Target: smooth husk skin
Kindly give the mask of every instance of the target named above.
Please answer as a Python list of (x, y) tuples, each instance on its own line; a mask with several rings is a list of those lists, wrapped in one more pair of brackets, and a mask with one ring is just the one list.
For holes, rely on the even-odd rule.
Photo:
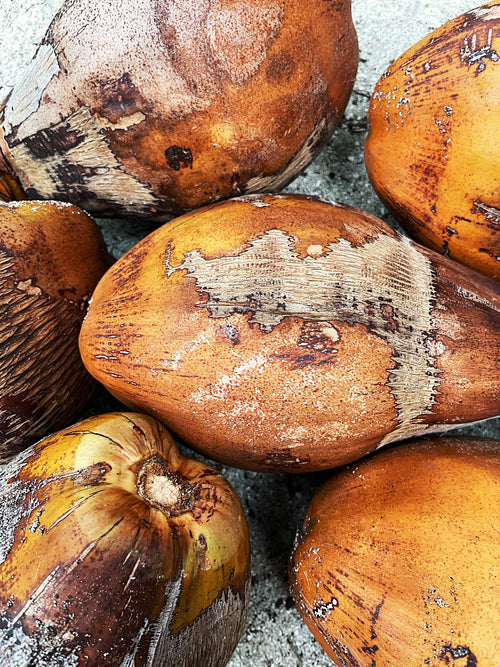
[[(165, 427), (149, 417), (135, 413), (112, 413), (87, 419), (43, 440), (21, 454), (2, 471), (0, 478), (0, 663), (11, 667), (71, 665), (174, 665), (178, 667), (221, 667), (227, 663), (243, 630), (247, 614), (249, 577), (249, 542), (246, 522), (238, 497), (220, 473), (202, 463), (181, 456)], [(162, 502), (152, 502), (142, 491), (156, 485), (155, 497)], [(149, 486), (143, 478), (155, 469), (156, 473)]]
[(302, 471), (328, 468), (354, 460), (383, 444), (427, 432), (500, 415), (500, 317), (498, 284), (404, 238), (379, 219), (359, 210), (300, 195), (238, 198), (188, 214), (152, 233), (122, 257), (98, 284), (80, 334), (80, 349), (86, 368), (122, 402), (160, 417), (182, 440), (215, 459), (237, 467), (271, 471)]
[(481, 438), (448, 437), (412, 441), (371, 455), (360, 462), (334, 472), (313, 498), (293, 549), (289, 568), (291, 588), (298, 609), (311, 631), (338, 667), (359, 667), (374, 664), (378, 667), (413, 666), (492, 667), (497, 664), (500, 645), (500, 533), (500, 442)]
[(365, 146), (366, 168), (375, 191), (396, 219), (419, 241), (495, 279), (500, 280), (500, 85), (500, 2), (496, 0), (471, 10), (440, 27), (401, 55), (380, 78), (373, 92), (368, 113), (369, 131)]
[(5, 106), (0, 131), (0, 148), (6, 166), (0, 168), (0, 195), (19, 196), (11, 182), (14, 177), (28, 197), (63, 199), (101, 216), (126, 215), (165, 219), (210, 202), (241, 193), (280, 190), (311, 161), (328, 140), (341, 119), (353, 87), (358, 61), (357, 39), (351, 16), (351, 0), (173, 0), (165, 3), (154, 0), (95, 2), (91, 0), (66, 1), (51, 25), (27, 71), (14, 88)]
[(0, 204), (0, 463), (4, 463), (22, 449), (49, 433), (70, 423), (81, 410), (93, 391), (95, 383), (82, 364), (78, 348), (78, 334), (92, 290), (111, 263), (99, 228), (93, 219), (77, 207), (56, 202), (20, 201)]

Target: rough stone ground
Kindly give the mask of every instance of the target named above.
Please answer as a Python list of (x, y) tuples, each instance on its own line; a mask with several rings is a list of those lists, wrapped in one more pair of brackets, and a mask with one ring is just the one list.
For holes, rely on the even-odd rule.
[[(302, 621), (291, 600), (287, 582), (287, 561), (296, 530), (303, 517), (312, 494), (329, 473), (291, 476), (258, 474), (223, 468), (225, 473), (242, 498), (251, 531), (253, 562), (253, 588), (247, 629), (228, 667), (323, 667), (331, 664)], [(289, 191), (306, 193), (360, 207), (394, 224), (374, 193), (366, 176), (363, 159), (363, 146), (366, 128), (366, 113), (369, 97), (377, 80), (392, 61), (415, 42), (446, 21), (479, 4), (470, 0), (352, 0), (353, 14), (358, 34), (360, 53), (359, 71), (354, 91), (343, 121), (329, 144), (311, 166), (289, 187)], [(54, 14), (62, 4), (62, 0), (0, 0), (0, 103), (29, 61)], [(134, 220), (118, 221), (102, 220), (101, 224), (108, 246), (115, 256), (121, 255), (151, 229), (145, 224)], [(500, 420), (496, 419), (482, 426), (462, 430), (500, 438)], [(103, 392), (90, 407), (93, 412), (107, 411), (118, 406)]]

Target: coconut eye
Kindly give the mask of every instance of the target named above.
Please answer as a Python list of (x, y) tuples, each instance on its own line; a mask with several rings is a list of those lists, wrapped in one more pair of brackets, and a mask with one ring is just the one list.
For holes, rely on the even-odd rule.
[(47, 437), (13, 460), (0, 473), (0, 499), (2, 503), (0, 559), (0, 607), (4, 624), (0, 632), (0, 654), (7, 660), (20, 655), (26, 663), (116, 665), (132, 663), (223, 667), (229, 660), (244, 629), (248, 609), (250, 558), (248, 531), (241, 503), (229, 483), (215, 469), (181, 455), (166, 429), (154, 419), (137, 413), (114, 413), (92, 417)]

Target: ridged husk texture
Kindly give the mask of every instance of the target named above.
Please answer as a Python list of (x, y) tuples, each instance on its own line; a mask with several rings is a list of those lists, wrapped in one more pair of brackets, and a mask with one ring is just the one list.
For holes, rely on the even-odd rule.
[(92, 290), (111, 263), (99, 228), (93, 219), (77, 207), (53, 202), (22, 201), (17, 203), (0, 203), (0, 462), (4, 462), (20, 450), (56, 429), (68, 425), (90, 397), (95, 384), (81, 362), (78, 347), (78, 336)]
[(379, 80), (372, 95), (368, 114), (369, 128), (365, 149), (367, 171), (375, 190), (396, 219), (421, 242), (495, 279), (500, 279), (500, 3), (496, 0), (472, 10), (447, 23), (410, 48), (393, 63)]
[(213, 458), (238, 467), (262, 470), (304, 471), (331, 467), (354, 460), (381, 445), (433, 430), (500, 415), (500, 321), (499, 284), (409, 241), (380, 220), (359, 210), (302, 196), (282, 195), (233, 199), (178, 218), (145, 238), (115, 264), (96, 287), (80, 336), (81, 355), (89, 371), (124, 403), (158, 416), (183, 440)]
[(408, 442), (371, 455), (358, 464), (336, 471), (316, 494), (309, 507), (290, 559), (290, 581), (294, 599), (309, 628), (338, 667), (394, 667), (399, 665), (476, 667), (497, 665), (500, 646), (500, 532), (500, 442), (481, 438), (448, 438)]
[(87, 419), (41, 441), (9, 463), (0, 475), (0, 663), (11, 667), (75, 665), (97, 666), (168, 665), (179, 667), (222, 667), (229, 659), (244, 628), (247, 613), (249, 578), (249, 545), (247, 525), (239, 499), (222, 475), (207, 465), (182, 456), (165, 428), (153, 419), (136, 413), (112, 413)]

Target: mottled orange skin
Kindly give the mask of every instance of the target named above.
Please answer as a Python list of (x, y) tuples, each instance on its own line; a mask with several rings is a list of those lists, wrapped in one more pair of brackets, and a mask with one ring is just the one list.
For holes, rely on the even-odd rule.
[(92, 218), (77, 207), (56, 202), (21, 201), (0, 204), (0, 333), (2, 342), (0, 346), (0, 462), (4, 462), (25, 447), (54, 430), (70, 423), (90, 397), (95, 387), (95, 383), (82, 364), (78, 348), (78, 334), (92, 291), (112, 261), (106, 249), (100, 229)]
[(492, 666), (497, 664), (500, 645), (500, 577), (499, 573), (500, 543), (498, 528), (500, 517), (500, 442), (478, 438), (448, 437), (409, 442), (371, 455), (358, 464), (336, 471), (314, 496), (293, 549), (289, 569), (291, 588), (297, 607), (311, 631), (335, 664), (344, 667), (412, 665)]
[[(358, 47), (349, 0), (197, 0), (163, 3), (152, 0), (136, 4), (121, 0), (103, 4), (88, 0), (65, 3), (45, 36), (38, 55), (53, 51), (57, 64), (35, 110), (20, 122), (7, 104), (0, 143), (5, 160), (29, 197), (65, 199), (101, 215), (132, 215), (166, 219), (202, 205), (240, 193), (279, 190), (297, 175), (319, 152), (339, 124), (352, 90), (358, 65)], [(87, 147), (83, 142), (90, 125), (73, 124), (72, 115), (84, 111), (95, 134)]]
[[(3, 509), (0, 525), (0, 602), (3, 624), (0, 634), (0, 660), (4, 665), (21, 654), (35, 664), (45, 664), (48, 657), (61, 662), (95, 665), (120, 665), (126, 656), (133, 656), (133, 665), (153, 665), (153, 655), (162, 663), (190, 667), (225, 666), (244, 628), (247, 613), (250, 552), (247, 526), (239, 498), (221, 474), (203, 463), (181, 456), (168, 431), (152, 418), (136, 413), (113, 413), (88, 418), (37, 443), (5, 468), (0, 479), (0, 497)], [(167, 472), (191, 493), (173, 507), (154, 505), (137, 491), (144, 463), (159, 459)], [(221, 622), (225, 632), (216, 631)]]
[[(152, 233), (117, 262), (96, 287), (80, 336), (80, 350), (87, 369), (126, 405), (151, 413), (165, 422), (182, 440), (211, 457), (237, 467), (271, 471), (296, 471), (324, 469), (359, 458), (390, 438), (403, 438), (435, 426), (454, 425), (500, 414), (499, 360), (500, 340), (499, 296), (495, 282), (402, 238), (382, 221), (356, 209), (331, 204), (312, 198), (288, 195), (244, 198), (217, 204), (181, 217)], [(346, 268), (336, 278), (336, 264)]]
[(373, 92), (368, 113), (369, 131), (365, 146), (366, 167), (371, 181), (378, 195), (396, 219), (424, 244), (500, 281), (500, 3), (495, 0), (446, 23), (401, 55), (380, 79)]
[(0, 203), (0, 250), (13, 260), (15, 275), (6, 282), (11, 287), (22, 281), (31, 280), (33, 288), (38, 288), (53, 299), (63, 298), (77, 303), (88, 301), (98, 280), (113, 262), (106, 248), (100, 228), (88, 214), (72, 205), (58, 202), (22, 201), (10, 203)]

